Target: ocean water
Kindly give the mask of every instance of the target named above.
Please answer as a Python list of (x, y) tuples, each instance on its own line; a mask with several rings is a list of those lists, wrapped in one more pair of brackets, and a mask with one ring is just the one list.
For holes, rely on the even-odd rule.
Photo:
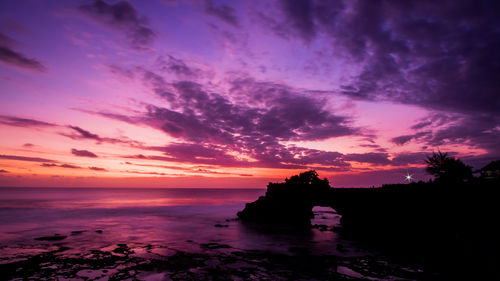
[[(306, 229), (267, 227), (240, 222), (235, 214), (244, 208), (245, 203), (254, 201), (265, 193), (265, 189), (172, 189), (60, 188), (0, 188), (0, 265), (10, 264), (52, 251), (59, 258), (45, 259), (44, 267), (32, 269), (23, 276), (24, 264), (17, 264), (8, 268), (17, 268), (13, 276), (22, 278), (47, 276), (64, 280), (92, 273), (96, 280), (105, 280), (122, 267), (118, 262), (104, 271), (98, 266), (90, 269), (82, 264), (77, 269), (68, 261), (83, 257), (87, 262), (98, 253), (109, 253), (119, 256), (125, 244), (132, 254), (124, 262), (133, 257), (138, 257), (146, 260), (171, 256), (179, 252), (204, 254), (221, 259), (220, 251), (254, 253), (258, 251), (276, 253), (282, 255), (297, 255), (305, 252), (312, 256), (332, 255), (349, 259), (369, 256), (381, 259), (378, 255), (362, 249), (355, 242), (344, 238), (337, 232), (331, 230), (340, 226), (340, 216), (330, 208), (315, 207), (312, 223), (321, 227)], [(350, 260), (338, 266), (335, 272), (344, 272), (345, 276), (359, 278), (365, 275), (355, 271), (357, 262)], [(135, 279), (156, 280), (155, 274), (161, 274), (159, 280), (170, 280), (165, 273), (154, 271), (146, 275), (135, 267), (121, 271), (134, 272)], [(35, 240), (35, 238), (57, 235), (67, 237), (56, 241)], [(263, 276), (273, 276), (274, 272), (268, 272), (265, 268), (261, 270)], [(201, 275), (193, 279), (205, 279), (206, 275)], [(210, 267), (210, 260), (205, 265)], [(240, 256), (231, 255), (233, 259)], [(220, 266), (226, 262), (219, 261)], [(37, 275), (40, 270), (45, 273)]]
[[(253, 201), (266, 192), (259, 189), (152, 189), (80, 188), (0, 188), (0, 247), (12, 245), (40, 243), (33, 238), (58, 234), (68, 236), (64, 241), (81, 250), (98, 249), (108, 245), (120, 243), (134, 243), (159, 244), (183, 251), (196, 250), (198, 244), (215, 242), (226, 244), (238, 249), (270, 250), (280, 252), (286, 252), (297, 246), (308, 247), (318, 254), (325, 253), (331, 254), (336, 253), (337, 235), (333, 232), (314, 229), (306, 231), (281, 230), (277, 229), (269, 230), (261, 229), (257, 226), (244, 224), (237, 220), (236, 213), (244, 208), (245, 203)], [(316, 208), (316, 218), (312, 224), (323, 224), (331, 227), (338, 225), (339, 217), (330, 209)], [(3, 251), (2, 256), (9, 252)]]

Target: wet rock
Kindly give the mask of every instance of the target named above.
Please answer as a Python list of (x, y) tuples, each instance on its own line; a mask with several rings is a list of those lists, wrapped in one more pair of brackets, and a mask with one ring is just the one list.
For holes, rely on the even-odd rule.
[(215, 224), (214, 227), (222, 228), (226, 228), (230, 226), (229, 225), (219, 224)]
[(340, 226), (333, 226), (330, 230), (334, 232), (340, 232), (344, 229)]
[(303, 247), (293, 247), (289, 248), (289, 250), (292, 254), (293, 253), (302, 255), (306, 255), (310, 253), (310, 249)]
[(118, 247), (113, 250), (112, 252), (114, 253), (128, 255), (134, 253), (134, 251), (130, 249), (127, 245), (128, 244), (117, 244)]
[(63, 235), (57, 234), (53, 235), (55, 236), (45, 236), (34, 238), (34, 240), (43, 241), (59, 241), (64, 239), (68, 237)]
[(319, 229), (321, 231), (326, 231), (328, 230), (328, 226), (323, 224), (316, 224), (312, 226), (312, 228)]
[(348, 252), (342, 244), (337, 244), (336, 249), (338, 251), (342, 253), (344, 253)]
[(211, 242), (212, 243), (206, 243), (200, 244), (200, 247), (207, 249), (219, 249), (228, 248), (232, 248), (231, 246), (224, 244), (215, 243)]
[[(75, 256), (61, 255), (57, 250), (38, 254), (21, 261), (12, 261), (0, 265), (1, 280), (73, 280), (77, 279), (96, 280), (247, 280), (400, 280), (424, 280), (422, 271), (415, 271), (393, 265), (368, 256), (356, 257), (342, 257), (327, 255), (312, 255), (305, 246), (293, 250), (293, 255), (254, 250), (249, 251), (239, 250), (217, 251), (218, 248), (227, 248), (231, 246), (215, 243), (200, 244), (206, 250), (202, 253), (190, 253), (179, 251), (160, 258), (145, 258), (128, 255), (116, 255), (111, 251), (93, 250), (82, 252), (82, 256)], [(125, 252), (130, 247), (126, 244), (117, 244), (119, 251)], [(151, 245), (155, 248), (163, 246)]]

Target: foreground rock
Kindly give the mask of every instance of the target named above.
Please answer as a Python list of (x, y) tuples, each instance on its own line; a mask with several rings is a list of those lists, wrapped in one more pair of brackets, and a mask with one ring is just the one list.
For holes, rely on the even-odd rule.
[(328, 255), (317, 256), (305, 254), (287, 255), (263, 251), (246, 251), (232, 248), (227, 245), (212, 243), (199, 245), (202, 251), (198, 252), (187, 252), (172, 250), (172, 254), (166, 255), (155, 254), (166, 247), (157, 245), (136, 245), (132, 248), (126, 244), (117, 244), (114, 250), (94, 250), (73, 254), (65, 254), (71, 248), (63, 247), (15, 261), (5, 261), (0, 264), (1, 280), (188, 280), (382, 280), (425, 280), (423, 273), (417, 269), (410, 269), (390, 265), (386, 262), (370, 256), (348, 257), (340, 257)]
[(316, 205), (322, 205), (330, 195), (331, 188), (327, 179), (320, 179), (315, 171), (311, 170), (292, 177), (281, 183), (269, 183), (267, 189), (265, 196), (262, 196), (257, 200), (251, 203), (247, 203), (244, 209), (238, 213), (238, 217), (244, 221), (250, 221), (262, 223), (310, 225), (310, 218), (313, 218), (312, 208)]
[(55, 236), (46, 236), (34, 238), (34, 240), (43, 241), (57, 241), (62, 240), (67, 238), (68, 237), (63, 235), (57, 234), (53, 235)]

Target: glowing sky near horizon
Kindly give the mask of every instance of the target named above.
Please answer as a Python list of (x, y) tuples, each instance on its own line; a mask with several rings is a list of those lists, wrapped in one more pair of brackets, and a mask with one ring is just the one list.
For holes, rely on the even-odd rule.
[(0, 186), (258, 187), (308, 169), (315, 169), (335, 186), (365, 186), (403, 182), (408, 171), (416, 180), (429, 178), (422, 172), (425, 157), (438, 150), (449, 152), (477, 168), (500, 157), (500, 35), (499, 4), (493, 1), (330, 1), (151, 1), (1, 1), (0, 9)]

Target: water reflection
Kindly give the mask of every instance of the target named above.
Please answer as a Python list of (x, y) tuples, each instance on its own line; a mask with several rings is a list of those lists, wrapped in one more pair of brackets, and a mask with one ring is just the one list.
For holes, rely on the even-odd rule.
[[(33, 237), (48, 236), (58, 233), (69, 236), (62, 242), (71, 244), (71, 248), (82, 251), (101, 248), (120, 243), (136, 243), (160, 245), (186, 251), (199, 249), (199, 244), (216, 242), (229, 245), (235, 249), (273, 251), (281, 253), (294, 254), (301, 253), (346, 255), (345, 251), (339, 251), (337, 245), (343, 243), (342, 250), (350, 246), (331, 230), (339, 224), (339, 216), (330, 208), (314, 207), (315, 216), (311, 223), (320, 227), (311, 229), (261, 226), (235, 221), (235, 214), (244, 207), (245, 203), (253, 200), (264, 193), (264, 190), (180, 189), (66, 189), (53, 188), (51, 189), (0, 189), (0, 223), (4, 226), (0, 234), (0, 245), (18, 244), (29, 245), (37, 244)], [(355, 252), (352, 248), (349, 253)]]

